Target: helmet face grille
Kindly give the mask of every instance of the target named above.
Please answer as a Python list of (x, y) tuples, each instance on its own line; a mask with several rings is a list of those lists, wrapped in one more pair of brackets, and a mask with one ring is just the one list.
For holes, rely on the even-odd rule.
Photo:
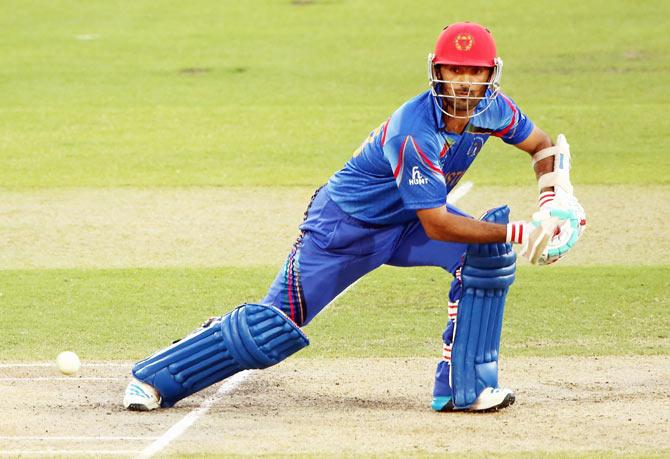
[[(500, 81), (502, 73), (502, 59), (496, 57), (494, 60), (493, 70), (488, 81), (484, 82), (468, 82), (468, 93), (464, 95), (456, 95), (453, 89), (455, 84), (463, 85), (463, 82), (459, 82), (439, 79), (436, 72), (436, 62), (435, 54), (428, 54), (428, 73), (430, 90), (438, 106), (443, 113), (454, 118), (464, 119), (473, 118), (480, 115), (489, 108), (493, 101), (497, 96), (500, 90)], [(455, 107), (457, 102), (462, 103), (464, 102), (466, 107), (465, 115), (457, 114)], [(475, 96), (479, 91), (475, 90), (482, 87), (486, 87), (483, 96)], [(486, 105), (478, 106), (482, 101), (486, 101)], [(452, 88), (451, 93), (444, 88)], [(449, 110), (450, 106), (453, 110)]]

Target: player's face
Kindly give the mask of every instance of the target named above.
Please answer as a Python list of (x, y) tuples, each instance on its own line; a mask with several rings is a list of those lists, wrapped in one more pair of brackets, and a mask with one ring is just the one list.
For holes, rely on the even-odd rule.
[(440, 65), (437, 69), (439, 79), (449, 82), (442, 84), (442, 94), (452, 97), (446, 98), (447, 112), (463, 115), (472, 113), (477, 104), (485, 94), (491, 75), (492, 69), (488, 67), (467, 66), (455, 65)]

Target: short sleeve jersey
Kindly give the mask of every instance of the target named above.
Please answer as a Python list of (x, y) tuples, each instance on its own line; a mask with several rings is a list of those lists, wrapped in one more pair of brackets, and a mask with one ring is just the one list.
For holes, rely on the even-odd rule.
[[(461, 134), (446, 132), (441, 111), (429, 90), (408, 101), (393, 113), (390, 118), (373, 131), (342, 169), (330, 178), (327, 187), (332, 200), (346, 213), (365, 222), (382, 225), (403, 223), (416, 219), (416, 210), (445, 206), (447, 194), (452, 190), (475, 159), (485, 143), (491, 135), (502, 138), (506, 143), (518, 144), (529, 136), (533, 128), (533, 122), (525, 116), (511, 99), (500, 92), (487, 109), (471, 119)], [(478, 111), (489, 102), (483, 100), (477, 107)]]

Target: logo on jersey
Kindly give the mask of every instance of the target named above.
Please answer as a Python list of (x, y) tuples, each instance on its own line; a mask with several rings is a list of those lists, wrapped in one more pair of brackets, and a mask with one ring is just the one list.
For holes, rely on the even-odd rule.
[(475, 157), (481, 150), (484, 144), (484, 140), (482, 137), (476, 136), (473, 140), (471, 145), (467, 153), (467, 156), (471, 158)]
[(457, 50), (462, 51), (469, 51), (472, 47), (474, 43), (474, 39), (471, 34), (467, 33), (462, 33), (457, 35), (454, 41), (454, 44)]
[(465, 171), (454, 171), (456, 172), (451, 172), (447, 174), (445, 174), (445, 180), (446, 184), (449, 188), (453, 188), (458, 182), (461, 178), (464, 175)]
[(424, 185), (428, 183), (428, 179), (422, 176), (418, 166), (414, 166), (412, 169), (412, 175), (410, 179), (409, 180), (409, 185)]

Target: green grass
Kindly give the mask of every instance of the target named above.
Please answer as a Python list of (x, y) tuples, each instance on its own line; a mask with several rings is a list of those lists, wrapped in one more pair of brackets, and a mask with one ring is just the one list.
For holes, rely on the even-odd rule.
[[(365, 1), (318, 1), (300, 6), (277, 0), (238, 2), (115, 1), (111, 2), (58, 1), (7, 1), (4, 7), (13, 14), (0, 17), (3, 36), (0, 46), (0, 188), (15, 190), (48, 189), (55, 187), (313, 186), (323, 182), (342, 165), (366, 134), (402, 102), (426, 87), (424, 60), (443, 24), (465, 18), (443, 2)], [(611, 184), (670, 184), (670, 118), (659, 116), (670, 101), (664, 87), (670, 68), (670, 36), (657, 30), (670, 12), (668, 2), (603, 1), (502, 1), (493, 9), (483, 0), (468, 3), (469, 19), (485, 23), (494, 31), (505, 64), (504, 88), (538, 124), (551, 133), (566, 132), (574, 150), (574, 183)], [(40, 359), (57, 349), (73, 346), (89, 354), (84, 358), (137, 358), (190, 330), (203, 317), (225, 311), (237, 303), (260, 298), (274, 274), (275, 267), (247, 269), (1, 271), (0, 324), (4, 339), (0, 347), (2, 359)], [(564, 268), (545, 270), (523, 269), (510, 298), (502, 350), (509, 355), (668, 353), (668, 267), (640, 270), (620, 267)], [(445, 276), (428, 268), (404, 271), (387, 268), (368, 277), (306, 329), (315, 343), (304, 356), (434, 355), (444, 322)], [(526, 157), (494, 139), (468, 176), (479, 184), (535, 185)]]
[[(443, 1), (375, 1), (330, 0), (297, 7), (288, 0), (236, 2), (202, 1), (58, 1), (48, 2), (8, 0), (2, 4), (9, 13), (0, 17), (3, 39), (0, 43), (0, 188), (17, 189), (60, 187), (172, 186), (317, 185), (343, 164), (365, 136), (405, 100), (426, 88), (425, 58), (442, 26), (465, 16)], [(670, 67), (670, 35), (661, 32), (670, 12), (670, 4), (661, 0), (643, 2), (625, 1), (504, 1), (491, 8), (488, 1), (469, 1), (467, 18), (487, 24), (493, 31), (505, 63), (503, 87), (537, 123), (551, 133), (566, 132), (575, 152), (575, 183), (611, 184), (615, 183), (670, 184), (670, 118), (661, 116), (670, 99), (665, 84)], [(481, 184), (533, 184), (527, 159), (493, 139), (469, 176)], [(93, 35), (93, 40), (76, 39), (82, 35)]]
[[(274, 268), (222, 269), (59, 270), (0, 271), (0, 311), (0, 327), (3, 331), (0, 355), (7, 360), (41, 360), (51, 358), (56, 351), (72, 347), (85, 359), (135, 359), (143, 357), (189, 332), (210, 315), (218, 315), (245, 301), (259, 300), (275, 273)], [(670, 266), (641, 270), (637, 268), (615, 267), (561, 268), (538, 269), (521, 267), (509, 297), (501, 352), (507, 356), (670, 354)], [(406, 269), (385, 267), (366, 277), (305, 328), (313, 344), (299, 355), (306, 357), (439, 356), (440, 336), (446, 321), (446, 297), (449, 276), (435, 268)]]
[[(469, 0), (467, 4), (434, 0), (316, 0), (300, 6), (289, 0), (216, 1), (131, 0), (4, 0), (0, 24), (0, 192), (76, 188), (238, 186), (318, 186), (340, 168), (367, 134), (404, 101), (427, 88), (425, 59), (443, 25), (466, 19), (486, 24), (494, 33), (505, 64), (503, 88), (537, 124), (551, 134), (566, 132), (574, 154), (574, 184), (670, 185), (670, 117), (665, 116), (670, 99), (666, 86), (670, 72), (669, 3), (665, 1), (549, 0)], [(262, 298), (278, 266), (245, 268), (0, 270), (0, 361), (51, 361), (60, 350), (73, 349), (85, 360), (137, 360), (187, 334), (209, 316), (223, 314), (238, 304)], [(501, 350), (503, 357), (540, 356), (670, 355), (670, 264), (661, 266), (521, 267), (508, 299)], [(367, 276), (305, 328), (312, 344), (297, 357), (440, 357), (450, 276), (437, 268), (383, 268)], [(478, 184), (536, 187), (527, 156), (492, 139), (466, 178)], [(567, 444), (565, 452), (483, 453), (466, 457), (611, 457), (620, 451), (571, 452)], [(668, 451), (649, 449), (626, 457), (668, 457)], [(419, 449), (390, 457), (433, 457)], [(6, 241), (0, 241), (0, 250), (17, 250)]]

